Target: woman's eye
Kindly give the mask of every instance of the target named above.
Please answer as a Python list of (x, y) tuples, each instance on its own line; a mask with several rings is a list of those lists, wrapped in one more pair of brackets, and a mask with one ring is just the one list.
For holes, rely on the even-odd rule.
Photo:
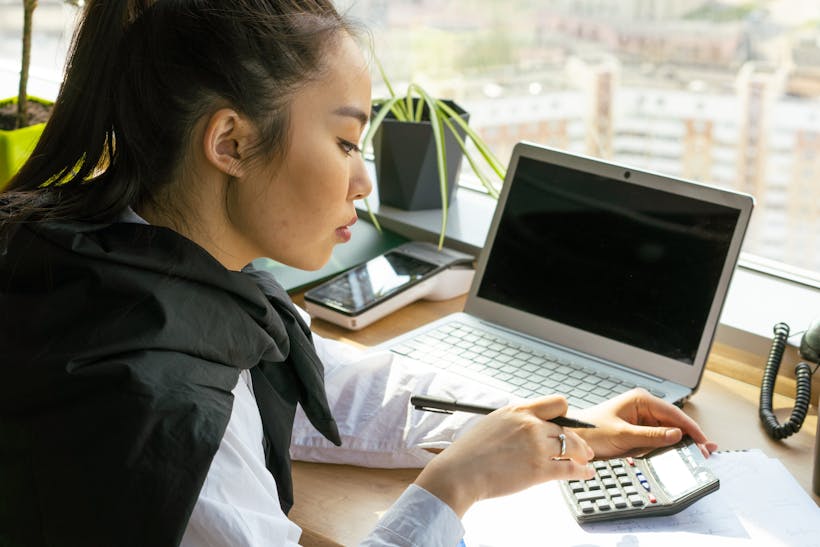
[(342, 139), (338, 139), (339, 146), (340, 146), (347, 156), (350, 156), (354, 152), (360, 152), (358, 145), (349, 141)]

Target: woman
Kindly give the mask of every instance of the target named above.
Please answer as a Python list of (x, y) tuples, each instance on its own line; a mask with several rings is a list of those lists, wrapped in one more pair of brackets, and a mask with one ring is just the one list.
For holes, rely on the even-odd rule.
[[(0, 544), (283, 545), (298, 542), (299, 529), (285, 517), (292, 503), (288, 448), (297, 402), (315, 428), (336, 445), (341, 441), (325, 395), (323, 369), (303, 320), (275, 279), (245, 266), (261, 255), (305, 270), (322, 267), (336, 244), (347, 242), (356, 215), (353, 203), (371, 191), (358, 145), (370, 106), (369, 70), (350, 27), (327, 0), (90, 0), (86, 6), (53, 115), (33, 155), (3, 195), (0, 270), (4, 315), (0, 323), (4, 351), (1, 408), (0, 488), (7, 503), (0, 505)], [(484, 418), (428, 465), (367, 540), (371, 544), (455, 544), (462, 533), (458, 519), (475, 500), (509, 493), (549, 479), (590, 478), (589, 460), (670, 444), (689, 433), (707, 452), (714, 448), (695, 423), (676, 408), (637, 391), (586, 411), (582, 417), (600, 425), (583, 436), (545, 421), (566, 412), (566, 401), (558, 395), (504, 408)]]

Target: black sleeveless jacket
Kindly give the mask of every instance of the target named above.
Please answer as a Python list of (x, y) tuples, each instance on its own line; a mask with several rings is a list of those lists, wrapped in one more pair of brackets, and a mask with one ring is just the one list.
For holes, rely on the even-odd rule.
[(231, 392), (242, 369), (250, 369), (265, 433), (267, 464), (276, 481), (283, 510), (287, 512), (292, 504), (289, 447), (295, 407), (300, 402), (314, 426), (335, 444), (341, 443), (326, 401), (322, 369), (307, 328), (284, 291), (268, 273), (247, 269), (240, 273), (227, 270), (200, 247), (171, 230), (140, 224), (51, 223), (26, 224), (5, 235), (0, 243), (0, 545), (178, 545), (231, 414), (233, 399)]

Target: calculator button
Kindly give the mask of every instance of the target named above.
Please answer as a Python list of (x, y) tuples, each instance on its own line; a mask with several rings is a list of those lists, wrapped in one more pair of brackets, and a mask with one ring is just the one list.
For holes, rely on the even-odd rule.
[(590, 490), (597, 490), (601, 489), (601, 486), (599, 482), (595, 479), (591, 479), (586, 481), (587, 488)]
[(585, 491), (583, 483), (579, 481), (572, 481), (568, 483), (571, 490), (574, 493), (581, 492)]
[(615, 475), (619, 477), (628, 475), (628, 472), (624, 467), (620, 466), (613, 466), (613, 471)]
[(619, 477), (619, 483), (623, 486), (628, 486), (632, 485), (632, 480), (630, 477), (626, 476), (621, 476), (623, 477)]
[(620, 496), (620, 491), (617, 487), (615, 488), (607, 489), (607, 493), (610, 497), (619, 496)]
[(610, 478), (605, 478), (601, 481), (604, 487), (609, 488), (617, 486), (617, 482), (614, 479)]
[(635, 465), (634, 459), (631, 457), (627, 457), (626, 460), (627, 464), (632, 467), (636, 466)]
[(644, 505), (644, 501), (640, 496), (636, 495), (629, 495), (628, 499), (630, 503), (633, 507), (640, 507)]
[(576, 494), (575, 493), (575, 497), (579, 502), (584, 501), (593, 501), (599, 499), (607, 497), (601, 492), (581, 492)]
[(628, 507), (627, 506), (627, 502), (623, 497), (619, 496), (613, 496), (612, 498), (612, 502), (615, 507), (619, 509)]
[(612, 472), (608, 469), (601, 469), (598, 473), (599, 478), (604, 479), (606, 479), (612, 476)]
[(637, 495), (637, 491), (635, 487), (630, 485), (631, 486), (626, 486), (624, 487), (624, 491), (627, 496), (636, 495)]
[(650, 494), (648, 494), (648, 499), (650, 503), (657, 503), (657, 499), (654, 495)]
[(591, 501), (583, 501), (579, 503), (580, 510), (584, 513), (593, 513), (594, 511), (594, 507)]
[(593, 466), (596, 470), (605, 469), (607, 468), (607, 461), (597, 460), (593, 462)]
[(597, 509), (601, 511), (607, 511), (611, 509), (612, 508), (608, 500), (604, 499), (601, 499), (597, 500), (596, 505)]

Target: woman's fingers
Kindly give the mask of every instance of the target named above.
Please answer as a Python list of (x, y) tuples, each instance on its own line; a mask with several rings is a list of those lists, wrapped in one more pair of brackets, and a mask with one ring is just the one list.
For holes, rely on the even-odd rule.
[(573, 431), (563, 429), (553, 424), (548, 424), (547, 431), (548, 440), (546, 454), (551, 458), (555, 460), (565, 460), (570, 459), (582, 464), (585, 464), (594, 457), (594, 452), (584, 440)]
[(529, 400), (517, 406), (516, 408), (525, 409), (529, 411), (542, 420), (547, 421), (558, 416), (562, 416), (566, 414), (568, 408), (568, 404), (566, 398), (560, 395), (550, 395)]

